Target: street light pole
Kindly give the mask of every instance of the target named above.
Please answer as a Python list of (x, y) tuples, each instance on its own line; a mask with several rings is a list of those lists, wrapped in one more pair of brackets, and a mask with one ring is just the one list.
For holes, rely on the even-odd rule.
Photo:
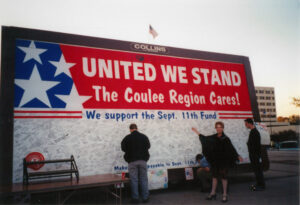
[(271, 115), (269, 115), (270, 121), (270, 137), (272, 134), (272, 130), (271, 119)]

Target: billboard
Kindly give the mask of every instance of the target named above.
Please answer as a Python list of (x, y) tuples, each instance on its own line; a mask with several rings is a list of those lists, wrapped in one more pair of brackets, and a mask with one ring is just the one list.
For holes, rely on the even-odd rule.
[(191, 127), (197, 127), (204, 134), (214, 134), (214, 122), (222, 120), (225, 124), (225, 132), (231, 139), (237, 150), (243, 157), (247, 158), (246, 141), (248, 133), (243, 126), (243, 119), (251, 117), (259, 121), (250, 65), (247, 57), (213, 53), (146, 44), (105, 39), (12, 27), (2, 27), (2, 63), (1, 100), (6, 101), (1, 106), (2, 120), (9, 119), (13, 121), (4, 129), (12, 148), (6, 156), (12, 159), (12, 182), (22, 181), (22, 160), (29, 152), (40, 152), (48, 159), (64, 158), (74, 154), (81, 176), (105, 173), (116, 173), (128, 170), (119, 143), (129, 131), (128, 127), (130, 123), (136, 123), (140, 131), (147, 135), (151, 141), (150, 158), (148, 163), (149, 171), (194, 166), (194, 156), (202, 151), (198, 137), (191, 132)]

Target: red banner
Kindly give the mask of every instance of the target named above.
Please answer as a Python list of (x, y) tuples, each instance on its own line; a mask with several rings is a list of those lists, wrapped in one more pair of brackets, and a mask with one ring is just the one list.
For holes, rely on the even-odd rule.
[(104, 108), (119, 109), (154, 109), (177, 110), (198, 110), (251, 111), (250, 101), (245, 73), (243, 64), (221, 62), (193, 59), (129, 52), (64, 45), (60, 45), (62, 52), (65, 56), (66, 62), (77, 63), (70, 70), (75, 86), (78, 91), (79, 95), (88, 96), (94, 96), (87, 101), (83, 105), (85, 109), (100, 109)]

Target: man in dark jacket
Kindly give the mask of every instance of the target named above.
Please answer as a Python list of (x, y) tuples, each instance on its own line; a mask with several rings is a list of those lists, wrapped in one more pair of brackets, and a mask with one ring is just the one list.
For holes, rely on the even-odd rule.
[(265, 183), (264, 178), (261, 161), (261, 138), (260, 134), (254, 125), (253, 119), (249, 118), (245, 120), (245, 126), (249, 129), (251, 129), (248, 140), (247, 144), (249, 153), (250, 162), (256, 177), (256, 185), (253, 185), (249, 188), (253, 191), (265, 190)]
[(147, 172), (147, 162), (150, 156), (148, 150), (150, 147), (150, 143), (148, 137), (142, 133), (138, 132), (136, 124), (131, 124), (129, 127), (131, 134), (128, 135), (122, 140), (121, 145), (122, 150), (125, 152), (124, 158), (127, 163), (128, 161), (128, 167), (129, 175), (131, 183), (131, 189), (132, 203), (139, 203), (139, 183), (140, 185), (142, 201), (145, 203), (149, 201), (148, 181)]

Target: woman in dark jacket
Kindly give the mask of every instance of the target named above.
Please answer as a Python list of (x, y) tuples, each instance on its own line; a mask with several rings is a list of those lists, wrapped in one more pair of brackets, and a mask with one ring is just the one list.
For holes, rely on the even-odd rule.
[(224, 134), (224, 122), (215, 122), (215, 126), (217, 133), (213, 135), (209, 136), (205, 136), (200, 134), (195, 127), (191, 129), (198, 135), (201, 142), (202, 146), (203, 153), (207, 160), (211, 164), (212, 182), (212, 188), (211, 192), (206, 199), (209, 200), (216, 199), (217, 178), (222, 177), (223, 193), (222, 202), (227, 202), (228, 200), (227, 190), (228, 182), (227, 178), (228, 170), (231, 167), (239, 160), (241, 163), (242, 159), (238, 154), (232, 144), (230, 139)]

